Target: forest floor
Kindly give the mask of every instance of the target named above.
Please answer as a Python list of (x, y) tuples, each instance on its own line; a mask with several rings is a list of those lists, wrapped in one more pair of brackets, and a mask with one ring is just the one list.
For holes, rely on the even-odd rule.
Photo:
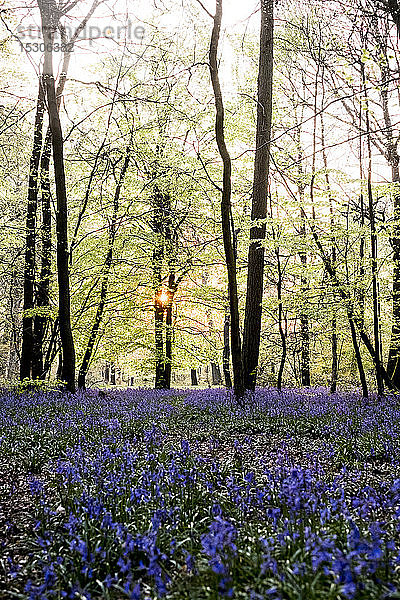
[(129, 389), (71, 395), (58, 392), (18, 394), (4, 391), (0, 399), (0, 599), (137, 599), (205, 600), (219, 598), (290, 600), (400, 598), (400, 399), (393, 397), (364, 401), (356, 394), (346, 393), (329, 396), (324, 390), (286, 390), (260, 389), (240, 408), (224, 389), (162, 391)]

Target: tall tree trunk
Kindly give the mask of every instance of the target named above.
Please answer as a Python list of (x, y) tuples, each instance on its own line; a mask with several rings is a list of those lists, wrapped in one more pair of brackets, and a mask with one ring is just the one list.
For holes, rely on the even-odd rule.
[[(380, 322), (380, 308), (378, 286), (377, 259), (377, 238), (373, 200), (372, 183), (372, 156), (370, 132), (369, 105), (366, 91), (365, 93), (366, 109), (365, 115), (367, 136), (368, 162), (368, 175), (367, 180), (368, 202), (368, 208), (370, 224), (371, 240), (371, 264), (372, 282), (374, 337), (374, 344), (376, 359), (375, 364), (379, 365), (381, 361)], [(384, 389), (382, 375), (378, 365), (376, 369), (377, 390), (379, 396), (383, 395)], [(362, 63), (362, 82), (365, 91), (365, 74), (364, 66)]]
[(177, 242), (177, 232), (173, 225), (171, 199), (169, 194), (165, 194), (164, 224), (165, 238), (165, 249), (169, 272), (168, 279), (167, 302), (165, 308), (165, 323), (166, 327), (165, 340), (165, 355), (164, 378), (164, 384), (166, 389), (170, 389), (171, 385), (172, 363), (173, 339), (174, 332), (173, 325), (173, 310), (174, 298), (181, 278), (176, 279)]
[(42, 80), (40, 77), (39, 84), (34, 129), (34, 134), (33, 147), (30, 162), (30, 167), (28, 187), (28, 198), (26, 222), (26, 241), (24, 271), (23, 313), (22, 330), (22, 346), (20, 366), (20, 379), (31, 378), (32, 374), (32, 361), (34, 350), (33, 321), (33, 316), (31, 312), (34, 307), (34, 283), (35, 261), (36, 235), (36, 220), (38, 193), (39, 168), (41, 152), (42, 148), (44, 104), (45, 94)]
[[(310, 387), (310, 344), (309, 321), (307, 310), (307, 299), (309, 287), (308, 282), (308, 278), (306, 274), (307, 266), (307, 254), (305, 250), (300, 251), (300, 259), (302, 268), (301, 283), (301, 289), (302, 301), (304, 305), (300, 314), (300, 330), (301, 350), (300, 373), (301, 385), (305, 387)], [(303, 207), (304, 197), (304, 190), (301, 184), (300, 191), (301, 204), (300, 213), (301, 224), (300, 229), (300, 236), (304, 246), (306, 243), (306, 215)]]
[(393, 272), (392, 295), (393, 308), (392, 313), (392, 325), (391, 336), (387, 368), (388, 373), (397, 387), (400, 388), (400, 187), (399, 164), (392, 166), (392, 180), (394, 184), (394, 217), (393, 234), (391, 239), (391, 243), (393, 251)]
[[(307, 217), (304, 206), (305, 202), (305, 174), (303, 168), (303, 154), (301, 144), (301, 126), (303, 119), (304, 106), (301, 109), (301, 117), (299, 122), (296, 111), (297, 131), (298, 157), (297, 163), (298, 179), (297, 183), (300, 208), (300, 225), (299, 234), (301, 246), (299, 254), (301, 266), (301, 274), (300, 281), (301, 297), (300, 320), (300, 364), (299, 368), (300, 374), (300, 383), (302, 387), (310, 387), (310, 343), (309, 318), (307, 309), (308, 305), (309, 287), (307, 271), (307, 248), (306, 225)], [(314, 99), (314, 121), (312, 173), (315, 173), (316, 121), (316, 115), (317, 79), (316, 79)], [(312, 208), (314, 216), (314, 205)]]
[(172, 320), (173, 314), (173, 301), (177, 287), (175, 278), (175, 274), (173, 271), (169, 273), (168, 289), (167, 293), (168, 299), (165, 309), (166, 316), (165, 319), (166, 330), (165, 345), (165, 356), (164, 379), (164, 385), (165, 389), (170, 389), (171, 385), (172, 361), (173, 330)]
[[(32, 378), (37, 379), (44, 379), (47, 371), (43, 363), (44, 349), (44, 343), (49, 321), (49, 317), (44, 314), (50, 306), (50, 284), (52, 253), (51, 210), (50, 167), (52, 144), (51, 128), (49, 124), (47, 129), (40, 162), (40, 179), (42, 214), (41, 241), (41, 262), (40, 275), (37, 282), (36, 299), (36, 306), (44, 312), (35, 315), (34, 322), (34, 350), (32, 360)], [(61, 102), (74, 43), (76, 37), (75, 33), (64, 54), (61, 70), (56, 92), (57, 109), (60, 109)], [(81, 25), (77, 31), (82, 29)]]
[[(379, 70), (381, 80), (379, 90), (381, 97), (381, 104), (385, 126), (382, 131), (385, 137), (385, 157), (391, 169), (394, 199), (394, 221), (391, 242), (393, 250), (393, 277), (392, 290), (393, 300), (392, 327), (388, 359), (387, 368), (388, 373), (396, 387), (400, 388), (400, 177), (399, 170), (400, 158), (398, 148), (398, 136), (391, 112), (389, 91), (393, 77), (396, 73), (391, 70), (388, 57), (388, 43), (387, 34), (375, 38), (380, 50)], [(398, 0), (387, 0), (389, 11), (398, 28), (400, 21)], [(365, 90), (365, 72), (364, 65), (362, 65), (363, 84)], [(370, 144), (371, 138), (369, 134), (366, 141)], [(367, 125), (369, 116), (367, 111), (366, 117)]]
[[(331, 260), (333, 268), (336, 268), (336, 249), (334, 207), (334, 199), (332, 195), (332, 190), (330, 182), (330, 178), (328, 168), (328, 162), (325, 143), (325, 129), (323, 111), (321, 113), (321, 138), (323, 161), (325, 173), (325, 177), (329, 199), (330, 226), (331, 244)], [(331, 368), (330, 394), (336, 393), (337, 388), (338, 374), (338, 341), (336, 311), (336, 307), (334, 307), (331, 322), (331, 353), (332, 355)], [(323, 97), (322, 106), (324, 102), (325, 90), (322, 82)], [(335, 294), (333, 296), (335, 299)]]
[(165, 249), (163, 202), (162, 193), (155, 187), (153, 217), (154, 246), (152, 260), (153, 276), (154, 298), (154, 314), (155, 336), (155, 388), (158, 389), (164, 388), (165, 384), (164, 342), (163, 337), (164, 308), (162, 298), (162, 268)]
[(219, 78), (217, 55), (222, 16), (222, 0), (216, 0), (216, 10), (209, 51), (209, 63), (211, 80), (214, 94), (216, 110), (216, 120), (215, 125), (216, 141), (223, 164), (223, 178), (221, 208), (222, 230), (224, 247), (228, 278), (231, 325), (231, 347), (234, 378), (234, 391), (237, 399), (240, 403), (244, 396), (244, 378), (240, 332), (240, 319), (239, 315), (236, 261), (231, 224), (232, 213), (231, 198), (231, 174), (232, 170), (231, 159), (225, 142), (224, 125), (224, 108)]
[(86, 348), (79, 371), (78, 380), (78, 387), (84, 389), (86, 385), (86, 378), (99, 332), (105, 306), (108, 291), (109, 279), (113, 258), (114, 248), (117, 229), (117, 222), (119, 207), (119, 203), (121, 192), (129, 165), (131, 154), (131, 148), (133, 131), (132, 131), (129, 143), (126, 149), (125, 158), (118, 180), (114, 195), (113, 204), (113, 211), (109, 230), (107, 254), (104, 262), (99, 302), (94, 320)]
[(44, 56), (43, 78), (46, 93), (50, 127), (52, 136), (53, 156), (56, 189), (57, 207), (56, 223), (57, 241), (57, 263), (59, 318), (60, 332), (62, 351), (62, 380), (66, 382), (67, 390), (75, 392), (75, 351), (72, 333), (71, 322), (70, 289), (68, 257), (68, 215), (66, 185), (63, 149), (63, 136), (57, 102), (53, 69), (53, 44), (54, 36), (58, 23), (59, 12), (54, 0), (38, 0), (42, 21), (42, 32), (45, 51)]
[(278, 307), (278, 325), (282, 346), (282, 351), (278, 374), (277, 381), (277, 388), (280, 392), (282, 388), (282, 382), (287, 353), (286, 332), (284, 331), (282, 323), (283, 319), (282, 287), (283, 279), (282, 273), (282, 269), (280, 257), (280, 250), (278, 245), (276, 245), (275, 252), (277, 260), (278, 276), (277, 285)]
[(267, 201), (270, 153), (272, 106), (273, 60), (274, 0), (261, 0), (261, 19), (258, 87), (257, 116), (256, 148), (254, 170), (250, 239), (248, 255), (248, 271), (243, 343), (243, 359), (245, 387), (250, 390), (255, 390), (259, 355), (261, 328), (264, 269), (264, 247), (260, 241), (265, 239), (266, 230), (265, 223), (259, 221), (265, 219), (267, 215)]
[[(46, 134), (40, 165), (40, 177), (42, 196), (42, 251), (40, 276), (37, 282), (36, 299), (36, 306), (43, 311), (35, 315), (33, 329), (32, 377), (43, 379), (46, 375), (49, 365), (47, 360), (43, 365), (44, 349), (44, 342), (49, 322), (48, 315), (45, 314), (50, 305), (51, 242), (51, 203), (49, 170), (52, 144), (50, 124)], [(74, 45), (80, 34), (95, 11), (101, 0), (94, 0), (86, 16), (81, 22), (69, 40), (64, 28), (60, 27), (62, 42), (65, 48), (61, 69), (56, 92), (56, 99), (58, 110), (60, 106)], [(51, 17), (51, 12), (57, 22), (54, 11), (58, 9), (52, 0), (38, 0), (39, 8), (45, 12)]]
[(223, 370), (225, 385), (227, 389), (232, 389), (232, 382), (230, 370), (230, 314), (228, 308), (225, 311), (224, 325), (223, 336), (224, 347), (223, 345)]
[[(40, 175), (41, 197), (42, 212), (41, 247), (41, 266), (39, 278), (37, 282), (36, 299), (36, 304), (39, 309), (49, 309), (50, 303), (50, 284), (52, 252), (51, 217), (51, 199), (49, 170), (50, 166), (51, 150), (51, 132), (48, 128), (46, 135), (40, 165)], [(34, 350), (32, 362), (32, 375), (34, 379), (44, 379), (46, 372), (43, 362), (44, 347), (44, 343), (48, 321), (48, 316), (39, 313), (34, 319)]]

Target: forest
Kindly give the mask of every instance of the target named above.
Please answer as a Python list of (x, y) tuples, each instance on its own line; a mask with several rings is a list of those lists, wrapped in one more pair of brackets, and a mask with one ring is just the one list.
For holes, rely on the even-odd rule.
[(0, 599), (211, 600), (218, 598), (293, 600), (400, 599), (400, 1), (392, 0), (152, 0), (2, 0), (0, 14)]
[[(281, 3), (264, 16), (260, 38), (260, 10), (226, 6), (226, 15), (237, 25), (221, 30), (222, 5), (214, 28), (210, 10), (196, 1), (191, 6), (134, 4), (127, 22), (122, 6), (114, 22), (105, 1), (86, 5), (83, 0), (70, 6), (47, 2), (2, 10), (2, 168), (1, 287), (1, 377), (5, 382), (59, 379), (70, 389), (102, 384), (171, 386), (171, 382), (234, 385), (239, 396), (258, 385), (352, 387), (362, 386), (362, 393), (400, 388), (400, 276), (397, 222), (399, 166), (398, 10), (389, 2), (303, 2), (300, 10)], [(53, 23), (47, 38), (41, 35), (41, 18)]]

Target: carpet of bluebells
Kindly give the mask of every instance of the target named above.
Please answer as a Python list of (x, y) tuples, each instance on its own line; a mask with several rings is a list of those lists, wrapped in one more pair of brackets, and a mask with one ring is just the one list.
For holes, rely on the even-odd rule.
[(113, 390), (104, 395), (94, 390), (72, 396), (58, 392), (16, 394), (4, 391), (0, 398), (0, 598), (140, 600), (156, 599), (203, 600), (220, 598), (288, 600), (400, 598), (400, 399), (393, 397), (363, 401), (355, 392), (330, 396), (323, 390), (259, 390), (240, 408), (224, 390)]

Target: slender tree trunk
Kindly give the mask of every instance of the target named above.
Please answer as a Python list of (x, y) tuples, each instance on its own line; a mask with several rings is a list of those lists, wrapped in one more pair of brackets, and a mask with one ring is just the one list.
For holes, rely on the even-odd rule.
[(277, 259), (278, 276), (277, 285), (278, 307), (278, 325), (282, 346), (282, 351), (278, 374), (277, 381), (277, 388), (280, 392), (282, 388), (282, 382), (284, 369), (286, 360), (287, 350), (286, 335), (282, 325), (283, 317), (282, 289), (283, 278), (282, 273), (282, 269), (280, 257), (280, 251), (279, 246), (276, 246), (275, 251)]
[(393, 300), (392, 325), (391, 336), (388, 360), (387, 369), (389, 375), (392, 379), (396, 386), (400, 388), (400, 182), (399, 165), (398, 158), (392, 165), (392, 181), (394, 185), (394, 217), (393, 234), (391, 239), (391, 243), (393, 251), (393, 272), (392, 295)]
[(223, 371), (225, 383), (225, 387), (228, 389), (232, 389), (232, 382), (230, 370), (230, 315), (229, 310), (225, 310), (224, 328), (223, 335), (224, 346), (223, 349)]
[(111, 362), (110, 369), (110, 384), (115, 386), (116, 384), (116, 370), (115, 363), (113, 362)]
[(166, 316), (165, 317), (166, 330), (165, 347), (165, 356), (164, 379), (164, 387), (169, 390), (171, 386), (172, 358), (173, 332), (172, 317), (173, 319), (173, 302), (176, 290), (175, 272), (171, 272), (169, 276), (168, 287), (168, 300), (165, 309)]
[(222, 385), (222, 378), (220, 368), (218, 364), (214, 362), (211, 362), (211, 366), (212, 384), (215, 385)]
[[(334, 306), (334, 314), (331, 321), (331, 326), (332, 330), (331, 337), (331, 351), (332, 355), (331, 372), (330, 392), (331, 394), (335, 393), (337, 389), (338, 373), (338, 345), (337, 324), (337, 320), (335, 314), (336, 309)], [(333, 199), (331, 195), (331, 191), (329, 177), (327, 167), (326, 153), (324, 151), (324, 157), (326, 173), (326, 178), (329, 195), (330, 217), (330, 227), (332, 239), (331, 256), (332, 265), (335, 267), (336, 263), (335, 229)]]
[[(300, 325), (300, 342), (301, 346), (300, 355), (300, 381), (302, 387), (310, 387), (310, 342), (309, 319), (307, 308), (308, 304), (309, 288), (307, 269), (307, 248), (306, 225), (307, 217), (304, 206), (305, 202), (305, 174), (303, 168), (303, 153), (301, 147), (301, 125), (303, 118), (304, 107), (301, 108), (301, 117), (297, 127), (298, 160), (297, 164), (298, 178), (298, 184), (297, 182), (300, 208), (300, 224), (299, 235), (301, 242), (301, 248), (299, 254), (301, 266), (300, 288), (301, 292)], [(316, 119), (314, 116), (313, 150), (312, 173), (315, 173)], [(316, 105), (317, 83), (316, 84), (315, 95), (314, 114), (316, 114)], [(298, 121), (297, 114), (295, 119)]]
[(270, 153), (272, 110), (273, 56), (274, 16), (274, 0), (261, 0), (261, 19), (258, 90), (256, 148), (254, 170), (250, 239), (248, 258), (248, 271), (246, 301), (243, 341), (243, 359), (245, 387), (250, 390), (255, 390), (259, 355), (262, 313), (262, 303), (264, 276), (264, 247), (260, 241), (265, 239), (266, 231), (265, 222), (259, 222), (267, 218), (267, 201)]
[(35, 119), (33, 147), (30, 162), (30, 168), (28, 188), (28, 200), (26, 222), (26, 241), (24, 273), (23, 315), (22, 330), (22, 346), (20, 366), (20, 379), (31, 378), (32, 362), (34, 351), (33, 318), (32, 314), (28, 312), (34, 310), (34, 282), (35, 260), (36, 234), (36, 215), (37, 211), (39, 167), (42, 147), (43, 130), (44, 100), (44, 91), (42, 79), (40, 77)]
[[(388, 373), (396, 387), (400, 388), (400, 181), (399, 170), (400, 158), (398, 150), (398, 136), (390, 110), (389, 86), (393, 76), (390, 66), (388, 57), (387, 35), (376, 39), (379, 45), (381, 53), (379, 64), (381, 79), (379, 90), (381, 97), (381, 104), (385, 126), (383, 133), (385, 137), (385, 157), (391, 168), (394, 196), (394, 220), (391, 241), (393, 252), (393, 280), (392, 287), (393, 301), (392, 328), (387, 367)], [(387, 0), (389, 11), (398, 28), (400, 21), (399, 5), (397, 0)], [(367, 127), (369, 122), (368, 110), (366, 115)], [(363, 66), (362, 74), (365, 82), (365, 71)], [(366, 142), (370, 143), (371, 139), (368, 134)]]
[(51, 329), (51, 334), (46, 353), (44, 358), (43, 371), (45, 375), (49, 374), (51, 367), (56, 356), (58, 351), (57, 347), (57, 343), (59, 331), (59, 321), (58, 316), (55, 320)]
[(337, 322), (334, 316), (331, 321), (332, 332), (331, 335), (331, 349), (332, 355), (331, 372), (330, 391), (331, 395), (335, 393), (337, 389), (338, 373), (338, 345), (337, 326)]
[[(156, 389), (169, 389), (171, 384), (172, 360), (173, 332), (172, 320), (173, 312), (173, 299), (179, 283), (176, 279), (176, 241), (173, 226), (170, 195), (162, 191), (155, 185), (154, 193), (153, 230), (155, 237), (153, 255), (153, 283), (155, 295), (155, 360), (156, 364), (155, 385)], [(163, 292), (162, 287), (162, 270), (164, 257), (166, 258), (169, 270), (168, 289)], [(165, 314), (165, 347), (164, 344), (164, 312)]]
[[(323, 111), (321, 113), (321, 138), (323, 161), (325, 172), (325, 177), (329, 199), (330, 226), (331, 244), (331, 260), (333, 268), (336, 268), (336, 251), (334, 205), (334, 197), (333, 199), (328, 168), (328, 163), (325, 142), (325, 128), (324, 124)], [(336, 311), (336, 306), (333, 309), (333, 316), (331, 320), (331, 352), (332, 356), (331, 369), (330, 394), (336, 393), (337, 388), (338, 374), (338, 343)], [(323, 84), (323, 76), (322, 81), (323, 99), (325, 96), (325, 90)], [(335, 299), (335, 294), (332, 295)]]
[(217, 57), (222, 15), (222, 0), (216, 0), (216, 10), (209, 52), (209, 63), (211, 80), (214, 94), (216, 110), (216, 121), (215, 125), (216, 141), (223, 164), (223, 178), (221, 208), (222, 230), (224, 247), (228, 278), (231, 325), (231, 347), (234, 378), (234, 390), (237, 400), (241, 402), (244, 396), (244, 378), (240, 332), (240, 325), (236, 263), (231, 224), (232, 211), (231, 202), (231, 174), (232, 170), (231, 159), (226, 145), (224, 131), (224, 109), (219, 78)]
[[(307, 267), (307, 254), (305, 250), (300, 251), (300, 259), (302, 268), (301, 283), (301, 289), (302, 301), (305, 305), (301, 311), (300, 316), (300, 328), (301, 350), (300, 373), (301, 385), (305, 387), (310, 387), (310, 343), (309, 320), (306, 308), (308, 304), (307, 299), (309, 287), (306, 273)], [(306, 229), (305, 225), (306, 221), (306, 215), (303, 207), (304, 197), (303, 187), (301, 186), (300, 192), (301, 202), (300, 216), (301, 220), (300, 235), (303, 244), (306, 245)]]
[(158, 192), (156, 191), (156, 195), (153, 216), (153, 229), (155, 236), (153, 255), (153, 282), (155, 294), (154, 304), (155, 334), (155, 360), (156, 364), (155, 377), (155, 388), (158, 389), (165, 387), (164, 374), (164, 350), (163, 333), (164, 307), (161, 299), (162, 267), (164, 252), (163, 213)]
[(16, 268), (12, 268), (9, 293), (9, 313), (8, 317), (9, 325), (6, 329), (8, 333), (8, 338), (9, 342), (5, 376), (7, 381), (13, 381), (18, 376), (20, 365), (20, 355), (19, 350), (21, 334), (18, 320), (23, 300), (19, 286), (19, 280)]
[[(368, 202), (368, 208), (370, 224), (371, 240), (371, 264), (372, 282), (374, 337), (374, 345), (376, 358), (375, 365), (381, 364), (381, 353), (380, 330), (379, 318), (380, 310), (378, 286), (377, 259), (377, 238), (373, 200), (372, 183), (372, 157), (370, 133), (369, 106), (367, 95), (365, 93), (366, 109), (365, 113), (367, 136), (368, 160), (368, 176), (367, 180)], [(383, 395), (384, 389), (382, 375), (378, 365), (376, 369), (377, 390), (379, 397)], [(365, 90), (365, 76), (364, 65), (362, 65), (362, 69), (363, 85)]]
[(164, 195), (164, 221), (165, 251), (169, 272), (168, 279), (167, 302), (165, 308), (165, 323), (166, 327), (165, 340), (165, 355), (164, 378), (164, 384), (166, 389), (170, 389), (171, 385), (172, 364), (173, 342), (174, 331), (173, 324), (173, 308), (175, 295), (182, 276), (177, 279), (176, 274), (177, 248), (177, 231), (174, 227), (172, 213), (171, 199), (168, 193)]
[(63, 362), (62, 355), (62, 349), (60, 345), (58, 356), (58, 361), (56, 377), (57, 381), (61, 381), (62, 379)]
[(156, 361), (155, 384), (155, 389), (163, 389), (165, 386), (164, 351), (163, 330), (164, 307), (160, 298), (160, 293), (155, 298), (155, 345)]
[(192, 368), (191, 371), (191, 385), (194, 386), (198, 386), (197, 369)]
[(106, 361), (104, 372), (104, 379), (105, 383), (109, 383), (110, 379), (110, 365), (108, 361)]
[(362, 389), (362, 394), (364, 398), (368, 398), (368, 389), (362, 359), (358, 342), (356, 329), (355, 325), (354, 320), (349, 313), (348, 319), (349, 317), (349, 322), (351, 333), (352, 340), (354, 351), (359, 373), (360, 381)]
[(115, 241), (117, 230), (117, 222), (120, 196), (130, 161), (131, 154), (132, 132), (131, 133), (131, 138), (126, 150), (124, 163), (122, 167), (114, 194), (113, 205), (113, 212), (110, 225), (108, 240), (108, 248), (106, 257), (104, 263), (100, 294), (100, 298), (95, 317), (89, 337), (87, 345), (79, 371), (78, 380), (78, 387), (84, 389), (86, 384), (86, 378), (99, 332), (107, 297), (110, 273), (112, 265)]
[(63, 136), (57, 102), (53, 69), (53, 46), (54, 34), (58, 24), (58, 8), (53, 0), (38, 0), (42, 21), (42, 32), (45, 51), (44, 56), (43, 78), (45, 86), (50, 127), (52, 136), (53, 156), (56, 189), (57, 207), (56, 223), (57, 239), (57, 270), (59, 294), (59, 319), (62, 350), (62, 380), (66, 382), (67, 390), (75, 392), (75, 351), (72, 333), (71, 322), (70, 289), (68, 258), (68, 235), (67, 231), (68, 219), (66, 184), (63, 150)]

